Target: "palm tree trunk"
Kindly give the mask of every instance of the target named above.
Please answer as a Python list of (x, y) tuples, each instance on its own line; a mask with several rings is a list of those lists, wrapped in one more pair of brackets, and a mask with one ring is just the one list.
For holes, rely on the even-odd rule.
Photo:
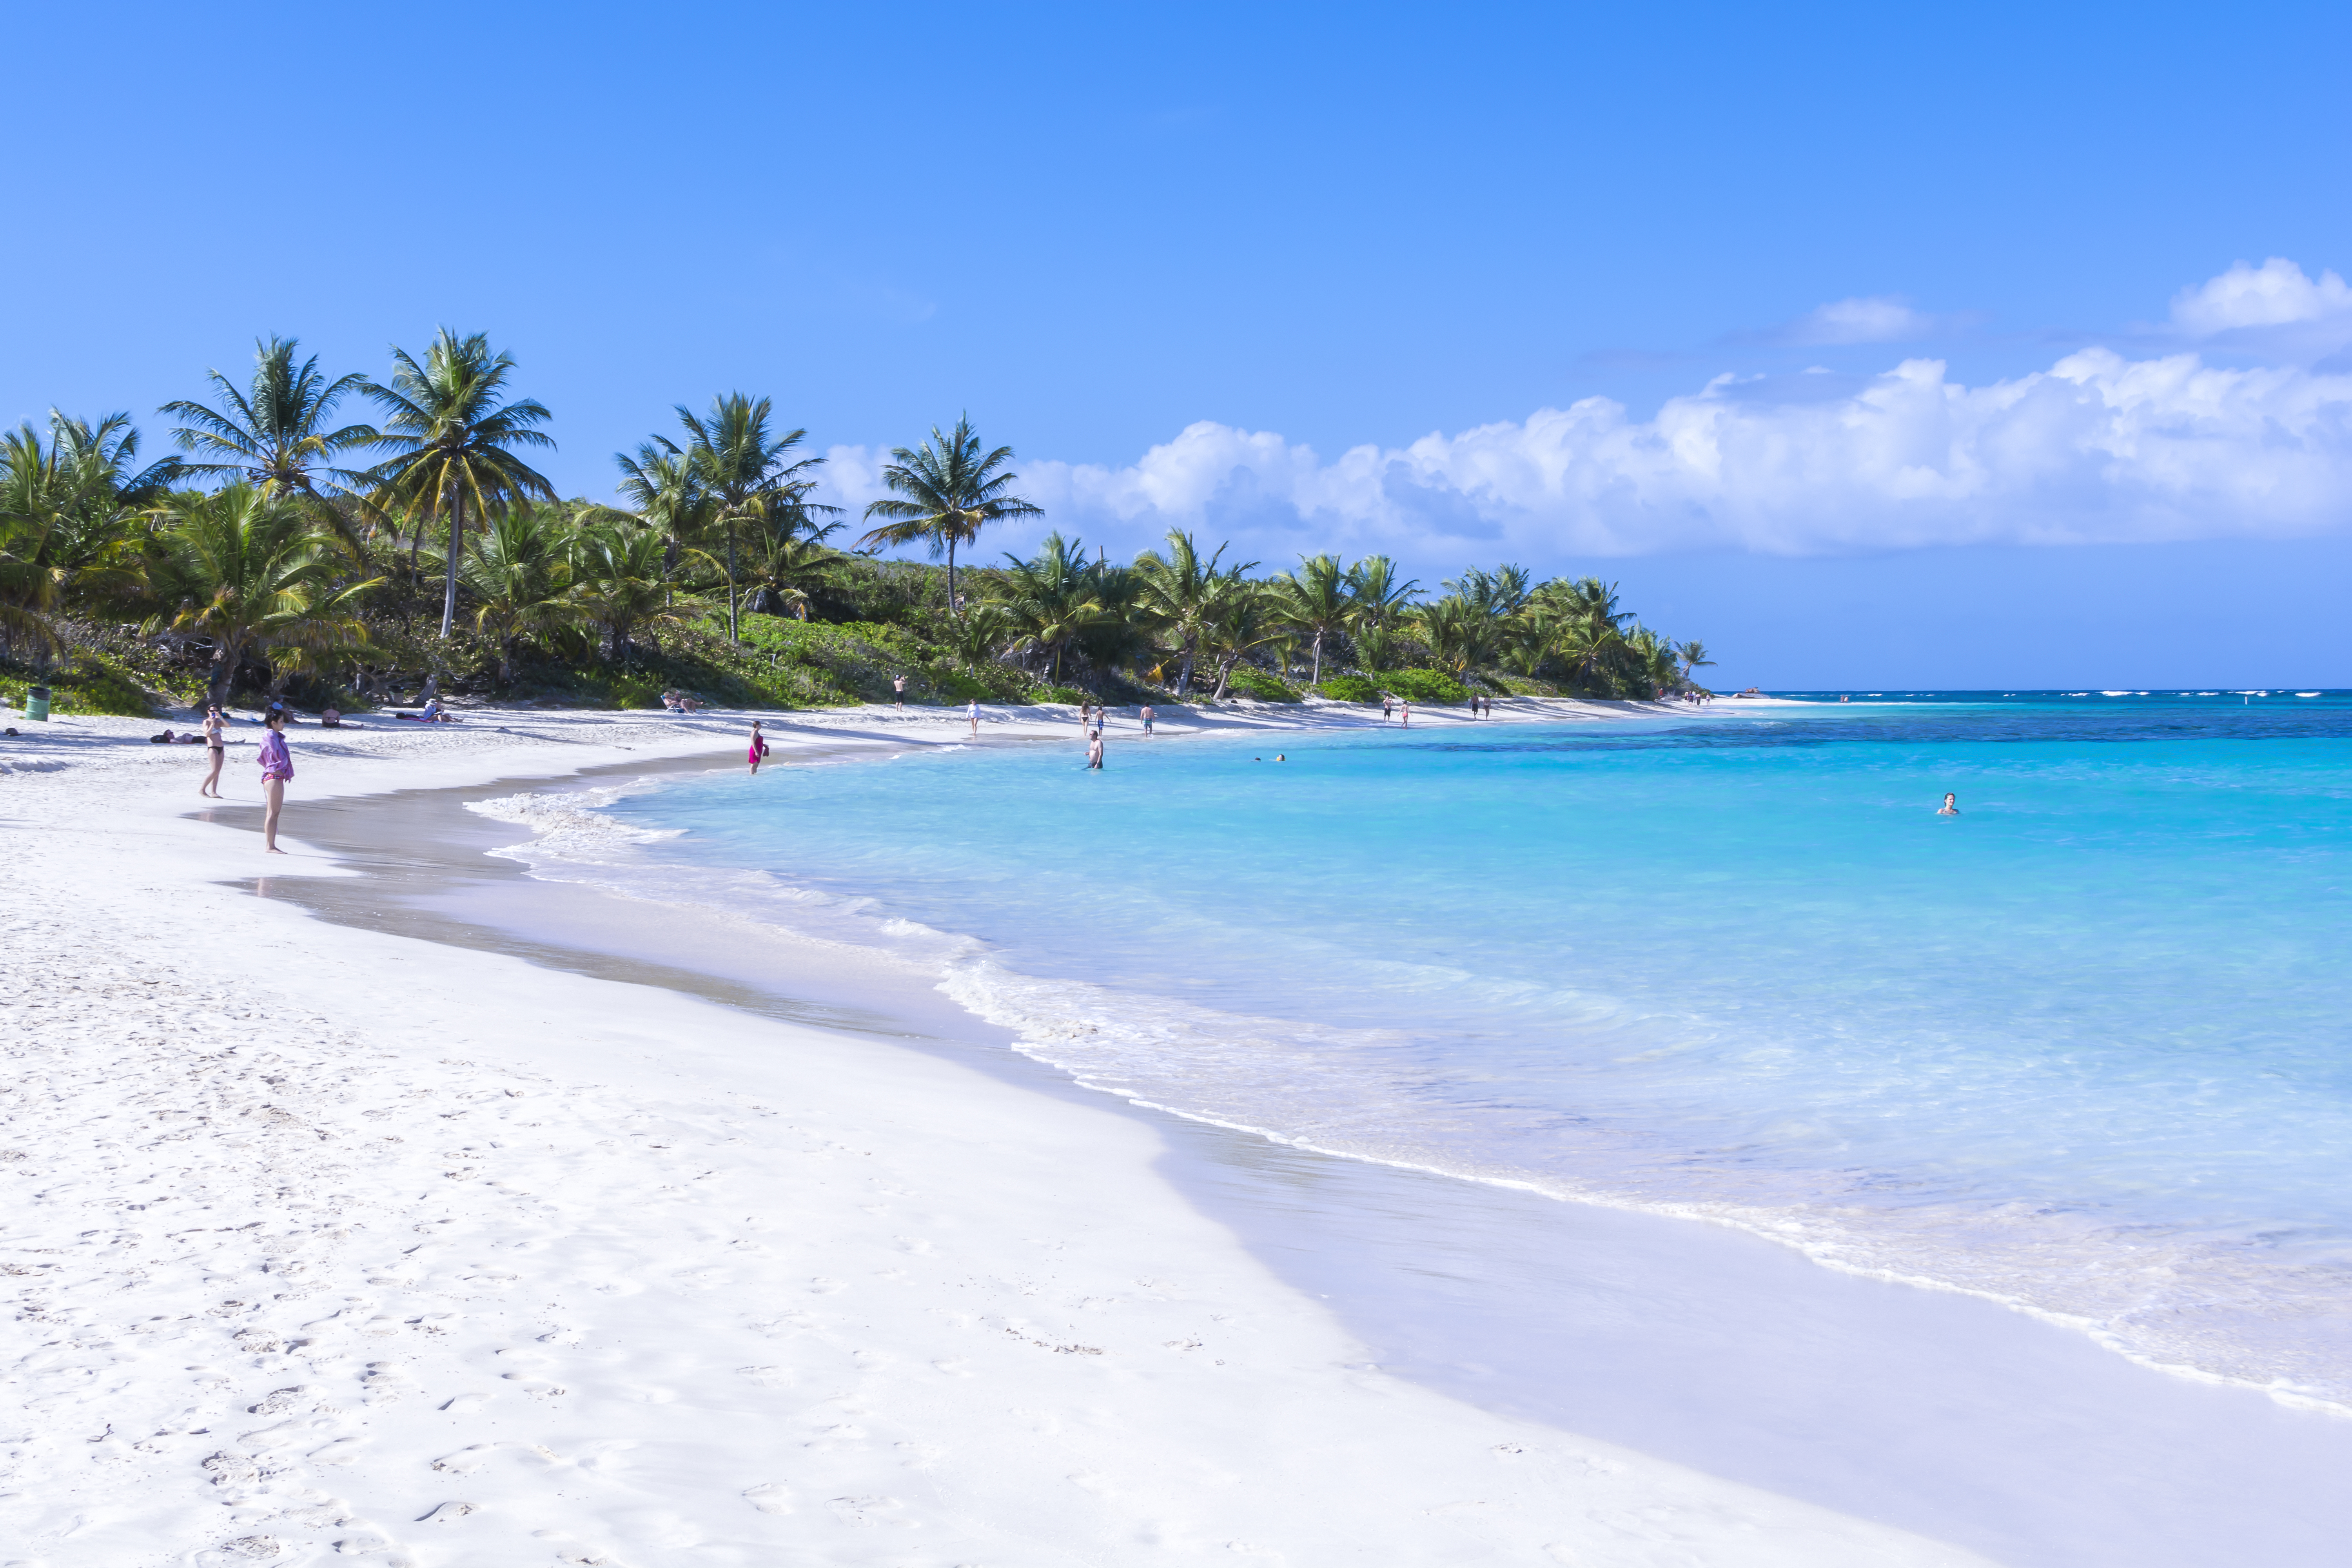
[(1181, 699), (1188, 692), (1195, 657), (1195, 640), (1188, 637), (1182, 647), (1179, 679), (1175, 694)]
[(1314, 637), (1310, 685), (1319, 684), (1319, 672), (1324, 634), (1322, 629), (1318, 627)]
[(737, 558), (734, 522), (730, 516), (727, 530), (728, 561), (728, 601), (730, 641), (740, 641), (738, 624), (736, 584)]
[(960, 613), (956, 589), (955, 539), (951, 532), (947, 539), (947, 558), (949, 606), (951, 616)]
[(453, 625), (457, 593), (457, 564), (462, 543), (462, 531), (464, 518), (464, 498), (461, 490), (455, 498), (450, 513), (450, 534), (446, 573), (444, 613), (439, 635), (445, 641), (450, 637)]

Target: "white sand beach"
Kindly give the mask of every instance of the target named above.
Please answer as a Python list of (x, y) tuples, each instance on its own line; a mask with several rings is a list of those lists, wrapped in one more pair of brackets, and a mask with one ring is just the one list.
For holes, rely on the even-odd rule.
[[(8, 743), (0, 795), (12, 888), (0, 960), (8, 1065), (0, 1173), (11, 1189), (0, 1248), (11, 1312), (0, 1354), (0, 1531), (8, 1562), (47, 1564), (366, 1561), (425, 1563), (1960, 1563), (1967, 1553), (1543, 1426), (1499, 1417), (1380, 1373), (1321, 1304), (1283, 1283), (1156, 1174), (1157, 1140), (1129, 1116), (1025, 1092), (928, 1054), (748, 1016), (691, 997), (320, 922), (266, 896), (281, 878), (337, 874), (300, 842), (305, 800), (713, 750), (740, 731), (734, 720), (484, 714), (439, 731), (296, 729), (290, 858), (264, 867), (253, 835), (193, 820), (197, 750), (142, 744), (148, 722), (68, 719)], [(254, 796), (249, 750), (231, 760), (230, 797)]]
[[(1631, 1369), (1552, 1400), (1706, 1461), (1693, 1465), (1383, 1368), (1318, 1282), (1271, 1268), (1238, 1218), (1180, 1181), (1181, 1127), (1077, 1092), (1045, 1094), (940, 1051), (785, 1022), (663, 985), (314, 918), (284, 895), (310, 879), (366, 883), (303, 835), (306, 805), (740, 751), (738, 717), (478, 711), (453, 727), (296, 728), (285, 857), (266, 860), (247, 827), (194, 819), (201, 749), (147, 745), (154, 721), (65, 719), (0, 742), (0, 811), (12, 895), (0, 920), (0, 1003), (9, 1071), (0, 1106), (0, 1562), (58, 1567), (180, 1563), (1017, 1564), (1142, 1563), (1917, 1565), (1989, 1562), (1928, 1524), (2003, 1508), (1966, 1479), (1924, 1508), (1868, 1479), (1836, 1489), (1685, 1441), (1705, 1419), (1643, 1357), (1739, 1360), (1762, 1398), (1810, 1353), (1773, 1314), (1821, 1319), (1826, 1300), (1790, 1294), (1778, 1271), (1877, 1294), (1833, 1336), (1897, 1384), (1863, 1396), (1936, 1405), (1956, 1451), (2005, 1441), (1967, 1402), (1993, 1363), (2092, 1433), (2119, 1415), (2148, 1439), (2126, 1459), (2159, 1470), (2179, 1433), (2288, 1415), (2164, 1402), (2190, 1388), (1982, 1303), (1840, 1279), (1758, 1242), (1734, 1268), (1707, 1227), (1643, 1219), (1680, 1241), (1612, 1315), (1652, 1319), (1650, 1345), (1595, 1338)], [(778, 746), (960, 742), (961, 711), (866, 710), (770, 721)], [(1076, 738), (1067, 713), (992, 710), (995, 735)], [(1363, 723), (1360, 710), (1286, 710), (1224, 723)], [(2068, 1398), (2085, 1368), (2134, 1380), (2129, 1395)], [(250, 743), (231, 752), (230, 805), (257, 801)], [(936, 1013), (936, 997), (873, 994), (876, 1015)], [(1790, 1348), (1784, 1366), (1738, 1336), (1753, 1321)], [(1916, 1474), (1975, 1473), (1930, 1445)], [(1567, 705), (1497, 704), (1498, 716), (1560, 718)], [(1912, 1365), (1932, 1334), (1950, 1364)], [(1916, 1321), (1880, 1299), (1937, 1303)]]

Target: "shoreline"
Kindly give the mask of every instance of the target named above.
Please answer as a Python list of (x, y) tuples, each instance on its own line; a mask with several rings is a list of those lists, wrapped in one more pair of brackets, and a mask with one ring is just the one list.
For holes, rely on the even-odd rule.
[(289, 862), (262, 864), (250, 837), (194, 820), (195, 758), (121, 742), (0, 781), (17, 879), (0, 992), (27, 1029), (13, 1043), (5, 1173), (21, 1197), (0, 1237), (16, 1301), (6, 1528), (48, 1563), (322, 1562), (330, 1552), (421, 1563), (514, 1560), (883, 1563), (1329, 1560), (1643, 1562), (1666, 1546), (1706, 1563), (1963, 1563), (1968, 1552), (1533, 1422), (1493, 1415), (1375, 1371), (1328, 1308), (1280, 1281), (1155, 1170), (1165, 1143), (1128, 1111), (1059, 1101), (884, 1041), (751, 1016), (670, 989), (548, 971), (515, 959), (326, 923), (269, 897), (290, 876), (354, 881), (300, 837), (306, 803), (711, 751), (707, 727), (655, 723), (595, 736), (403, 737), (373, 757), (297, 743)]
[[(1541, 1246), (1527, 1243), (1536, 1254), (1557, 1243), (1563, 1232), (1575, 1233), (1573, 1249), (1589, 1257), (1599, 1237), (1605, 1250), (1637, 1258), (1654, 1254), (1650, 1265), (1654, 1277), (1647, 1285), (1618, 1281), (1616, 1305), (1584, 1322), (1580, 1336), (1615, 1345), (1619, 1354), (1629, 1348), (1612, 1339), (1612, 1321), (1627, 1300), (1655, 1303), (1660, 1291), (1671, 1289), (1679, 1298), (1688, 1299), (1670, 1315), (1690, 1329), (1688, 1300), (1702, 1301), (1701, 1319), (1717, 1309), (1703, 1302), (1727, 1306), (1729, 1295), (1753, 1298), (1761, 1279), (1767, 1298), (1786, 1297), (1813, 1303), (1811, 1310), (1845, 1315), (1848, 1332), (1872, 1327), (1887, 1366), (1895, 1372), (1909, 1372), (1914, 1385), (1902, 1391), (1906, 1398), (1882, 1402), (1875, 1414), (1858, 1419), (1855, 1408), (1847, 1408), (1837, 1418), (1838, 1425), (1867, 1432), (1874, 1420), (1885, 1428), (1873, 1440), (1898, 1445), (1916, 1438), (1903, 1428), (1904, 1404), (1909, 1397), (1940, 1401), (1948, 1410), (1969, 1369), (1955, 1368), (1953, 1386), (1938, 1394), (1932, 1382), (1923, 1386), (1904, 1355), (1905, 1343), (1924, 1344), (1933, 1338), (1965, 1340), (1989, 1363), (2023, 1358), (2036, 1367), (2041, 1376), (2077, 1377), (2090, 1364), (2084, 1357), (2116, 1363), (2115, 1369), (2132, 1378), (2147, 1378), (2143, 1372), (2086, 1342), (1998, 1310), (1972, 1298), (1948, 1298), (1941, 1308), (1924, 1308), (1918, 1303), (1930, 1298), (1904, 1285), (1863, 1286), (1850, 1278), (1831, 1276), (1775, 1245), (1711, 1226), (1703, 1232), (1672, 1218), (1584, 1206), (1498, 1189), (1475, 1187), (1475, 1197), (1448, 1188), (1471, 1185), (1443, 1174), (1423, 1174), (1403, 1168), (1270, 1147), (1259, 1134), (1215, 1131), (1213, 1124), (1181, 1121), (1169, 1115), (1105, 1100), (1100, 1092), (1059, 1078), (1058, 1069), (1008, 1054), (993, 1066), (980, 1061), (982, 1079), (1008, 1086), (1024, 1101), (1048, 1098), (1084, 1119), (1109, 1114), (1139, 1130), (1157, 1147), (1146, 1164), (1171, 1185), (1171, 1195), (1192, 1216), (1219, 1218), (1250, 1247), (1247, 1261), (1262, 1273), (1268, 1265), (1288, 1283), (1274, 1289), (1292, 1310), (1319, 1310), (1328, 1320), (1323, 1326), (1338, 1332), (1343, 1342), (1353, 1341), (1344, 1354), (1360, 1361), (1334, 1358), (1356, 1386), (1371, 1378), (1380, 1386), (1384, 1401), (1404, 1398), (1435, 1400), (1441, 1421), (1461, 1418), (1469, 1405), (1484, 1406), (1472, 1419), (1510, 1423), (1510, 1438), (1524, 1452), (1577, 1445), (1577, 1453), (1599, 1453), (1596, 1444), (1616, 1443), (1613, 1475), (1626, 1476), (1628, 1466), (1654, 1467), (1663, 1461), (1644, 1456), (1666, 1450), (1666, 1461), (1679, 1458), (1703, 1473), (1698, 1479), (1704, 1487), (1728, 1487), (1738, 1500), (1761, 1495), (1776, 1505), (1804, 1509), (1810, 1504), (1787, 1500), (1800, 1493), (1822, 1506), (1825, 1494), (1851, 1510), (1840, 1522), (1876, 1532), (1881, 1527), (1863, 1525), (1851, 1516), (1864, 1512), (1932, 1533), (1939, 1519), (1946, 1523), (1943, 1540), (1971, 1532), (1964, 1512), (1954, 1514), (1952, 1499), (1932, 1497), (1934, 1474), (1948, 1474), (1950, 1489), (1965, 1493), (1996, 1480), (1975, 1463), (1999, 1444), (1983, 1440), (1966, 1446), (1948, 1436), (1941, 1440), (1950, 1451), (1940, 1456), (1933, 1474), (1923, 1475), (1916, 1465), (1907, 1480), (1916, 1493), (1898, 1507), (1889, 1500), (1883, 1475), (1875, 1482), (1866, 1468), (1841, 1478), (1820, 1466), (1805, 1470), (1742, 1464), (1737, 1443), (1706, 1446), (1738, 1420), (1726, 1421), (1729, 1406), (1723, 1403), (1727, 1386), (1733, 1404), (1766, 1399), (1773, 1392), (1773, 1383), (1789, 1375), (1786, 1370), (1768, 1373), (1759, 1363), (1790, 1347), (1751, 1343), (1745, 1353), (1722, 1358), (1720, 1338), (1738, 1326), (1728, 1321), (1696, 1329), (1696, 1344), (1717, 1346), (1709, 1363), (1720, 1377), (1728, 1368), (1738, 1374), (1713, 1390), (1715, 1414), (1703, 1422), (1692, 1418), (1695, 1406), (1705, 1406), (1710, 1391), (1675, 1384), (1671, 1371), (1682, 1347), (1657, 1343), (1633, 1352), (1650, 1356), (1639, 1376), (1614, 1368), (1613, 1376), (1597, 1375), (1609, 1368), (1588, 1368), (1581, 1383), (1559, 1372), (1557, 1327), (1550, 1341), (1528, 1341), (1496, 1362), (1496, 1345), (1526, 1337), (1528, 1323), (1501, 1314), (1490, 1301), (1454, 1299), (1445, 1310), (1484, 1314), (1476, 1319), (1488, 1335), (1481, 1365), (1459, 1365), (1460, 1353), (1428, 1342), (1430, 1334), (1441, 1334), (1446, 1313), (1417, 1320), (1410, 1308), (1384, 1318), (1378, 1309), (1427, 1273), (1423, 1258), (1408, 1255), (1404, 1243), (1416, 1236), (1423, 1244), (1443, 1238), (1427, 1226), (1417, 1231), (1410, 1221), (1395, 1235), (1365, 1234), (1352, 1228), (1353, 1215), (1380, 1212), (1396, 1217), (1402, 1207), (1424, 1215), (1449, 1212), (1457, 1221), (1466, 1215), (1479, 1216), (1473, 1229), (1482, 1226), (1526, 1241), (1528, 1237), (1549, 1238)], [(2131, 1409), (2127, 1426), (2172, 1434), (2176, 1441), (2218, 1424), (2223, 1431), (2252, 1428), (2231, 1427), (2244, 1414), (2226, 1405), (2168, 1400), (2161, 1395), (2134, 1407), (2128, 1396), (2119, 1405)], [(1696, 1561), (1726, 1563), (1781, 1562), (1782, 1546), (1794, 1546), (1794, 1536), (1787, 1542), (1759, 1540), (1744, 1531), (1738, 1542), (1727, 1539), (1700, 1548)], [(1964, 1554), (1938, 1555), (1955, 1549), (1930, 1546), (1927, 1542), (1890, 1534), (1871, 1547), (1864, 1561), (1966, 1561)], [(2077, 1440), (2112, 1444), (2115, 1434), (2098, 1431), (2099, 1402), (2059, 1400)], [(1358, 1198), (1314, 1206), (1310, 1213), (1281, 1198), (1285, 1184), (1349, 1191)], [(1576, 1547), (1601, 1562), (1647, 1561), (1646, 1556), (1619, 1556), (1634, 1549), (1633, 1542), (1602, 1534), (1576, 1542)], [(1587, 1411), (1608, 1408), (1612, 1429), (1597, 1438), (1574, 1436), (1564, 1419), (1580, 1404)], [(1813, 1537), (1804, 1551), (1786, 1561), (1835, 1562), (1843, 1549), (1814, 1534), (1814, 1526), (1784, 1523), (1778, 1528)], [(1816, 1448), (1823, 1434), (1750, 1433), (1747, 1440), (1760, 1454), (1768, 1446), (1804, 1448), (1811, 1439)], [(321, 874), (335, 879), (312, 885), (319, 889), (348, 888), (365, 897), (368, 872), (354, 879), (346, 868), (321, 868)], [(1971, 1544), (2011, 1563), (2042, 1561), (2035, 1554), (1994, 1550), (2000, 1543), (1997, 1530), (1989, 1541), (1981, 1529)], [(548, 781), (545, 772), (514, 775), (483, 773), (473, 782), (445, 787), (478, 792), (524, 776)], [(1788, 1274), (1778, 1264), (1819, 1275), (1828, 1289), (1810, 1294), (1801, 1288), (1790, 1295)], [(708, 740), (700, 740), (701, 731), (677, 738), (677, 745), (698, 742), (695, 752), (671, 753), (671, 766), (696, 766), (693, 756), (709, 754)], [(2106, 1557), (2051, 1555), (2046, 1561), (2138, 1563), (2162, 1561), (2146, 1552)], [(1904, 1300), (1907, 1311), (1898, 1311), (1892, 1326), (1879, 1307), (1852, 1317), (1853, 1303), (1865, 1298), (1884, 1302)], [(969, 1058), (971, 1029), (955, 1031), (964, 1037), (921, 1053), (951, 1061), (959, 1049)], [(1724, 1245), (1731, 1237), (1777, 1256), (1769, 1262), (1734, 1263), (1739, 1249)], [(645, 771), (646, 736), (633, 737), (638, 750), (626, 759), (609, 764), (625, 772)], [(1355, 1261), (1383, 1247), (1397, 1255), (1384, 1269), (1371, 1272)], [(2037, 1389), (2031, 1380), (2019, 1380), (2015, 1402), (2029, 1406), (2052, 1390)], [(2271, 1468), (2295, 1470), (2294, 1454), (2269, 1445)], [(2162, 1458), (2152, 1446), (2117, 1473), (2130, 1475)], [(2117, 1543), (2115, 1532), (2123, 1517), (2106, 1521), (2086, 1544), (2102, 1541), (2111, 1547)], [(2294, 1555), (2294, 1543), (2278, 1542), (2272, 1562), (2324, 1561)], [(1524, 1289), (1559, 1292), (1565, 1283), (1559, 1279), (1521, 1281)], [(1320, 1247), (1304, 1246), (1299, 1237), (1319, 1226), (1329, 1238)], [(1521, 1380), (1520, 1392), (1513, 1397), (1496, 1397), (1496, 1389), (1511, 1376)], [(711, 1070), (722, 1080), (739, 1073), (740, 1063), (711, 1063)], [(2064, 1348), (2035, 1347), (2032, 1334), (2041, 1333), (2066, 1341)], [(1856, 1447), (1852, 1434), (1831, 1433), (1830, 1449)], [(364, 791), (335, 791), (339, 798), (383, 800)], [(316, 952), (332, 951), (333, 941), (296, 944)], [(2119, 1414), (2115, 1389), (2109, 1389), (2105, 1415)], [(1394, 1453), (1370, 1456), (1370, 1463), (1392, 1463), (1404, 1456)], [(890, 1007), (902, 1019), (909, 998), (894, 998)], [(1280, 1182), (1262, 1180), (1267, 1171), (1278, 1168), (1287, 1173)], [(1631, 1443), (1620, 1427), (1633, 1427), (1646, 1440)], [(1475, 1274), (1483, 1267), (1456, 1259), (1455, 1268)], [(1060, 1093), (1045, 1091), (1047, 1076), (1060, 1079)], [(520, 868), (506, 863), (500, 876), (520, 878)], [(303, 919), (316, 930), (336, 930), (322, 920)], [(289, 806), (289, 825), (300, 826), (298, 805)], [(2284, 1434), (2290, 1448), (2299, 1429), (2274, 1428)], [(1669, 1461), (1662, 1474), (1689, 1475)], [(2198, 1419), (2186, 1425), (2178, 1418), (2193, 1407)], [(1952, 1306), (1963, 1309), (1959, 1317), (1936, 1316)], [(496, 837), (497, 826), (476, 816), (475, 822)], [(1377, 1362), (1382, 1372), (1364, 1372), (1360, 1362)], [(1996, 1320), (2011, 1320), (2015, 1328), (1985, 1326)], [(778, 1539), (798, 1542), (808, 1538), (789, 1531)], [(862, 1557), (828, 1555), (827, 1561), (864, 1561)], [(1567, 1546), (1567, 1538), (1528, 1544)], [(188, 822), (187, 827), (205, 832), (214, 825)], [(1404, 1379), (1396, 1379), (1392, 1361), (1406, 1368)], [(131, 753), (135, 758), (164, 751), (156, 747)], [(856, 977), (856, 984), (872, 986), (874, 976)], [(383, 939), (414, 947), (414, 942), (404, 937)], [(1336, 1291), (1310, 1288), (1317, 1284), (1343, 1286)], [(612, 986), (613, 981), (586, 981), (590, 986)], [(1012, 1060), (1023, 1062), (1020, 1071), (1005, 1070)], [(1318, 1306), (1308, 1299), (1318, 1296), (1333, 1305)], [(658, 978), (636, 981), (637, 985), (660, 984)], [(299, 833), (289, 831), (289, 840), (300, 845)], [(844, 1022), (829, 1022), (824, 1026), (837, 1032)], [(1585, 1287), (1567, 1281), (1569, 1294)], [(1496, 1560), (1527, 1560), (1507, 1552)], [(506, 753), (479, 747), (485, 756)], [(1852, 1354), (1851, 1347), (1834, 1347), (1840, 1354)], [(1979, 1492), (1978, 1508), (1991, 1500)], [(1035, 1550), (1035, 1542), (1022, 1542), (1023, 1550)], [(506, 834), (510, 839), (524, 837), (520, 830)], [(1486, 1517), (1487, 1503), (1479, 1505), (1481, 1517)], [(37, 776), (8, 784), (32, 784)], [(1719, 1500), (1707, 1508), (1729, 1507)], [(2155, 1384), (2169, 1384), (2169, 1379), (2148, 1379)], [(2062, 1537), (2069, 1532), (2054, 1529), (2051, 1533)], [(2007, 1484), (2013, 1488), (2020, 1483), (2011, 1476)], [(421, 1550), (414, 1541), (404, 1550)]]

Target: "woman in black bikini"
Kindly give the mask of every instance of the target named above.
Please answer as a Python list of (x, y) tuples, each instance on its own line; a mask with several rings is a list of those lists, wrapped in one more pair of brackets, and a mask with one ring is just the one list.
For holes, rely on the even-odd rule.
[(209, 705), (203, 721), (203, 731), (208, 752), (208, 773), (200, 787), (200, 795), (221, 799), (218, 784), (225, 760), (225, 723), (218, 705)]

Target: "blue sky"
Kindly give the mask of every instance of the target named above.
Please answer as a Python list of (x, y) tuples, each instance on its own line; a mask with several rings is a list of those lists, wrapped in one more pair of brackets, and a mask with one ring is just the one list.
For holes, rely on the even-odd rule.
[[(0, 418), (129, 407), (162, 439), (152, 408), (246, 363), (257, 333), (297, 333), (334, 368), (382, 373), (388, 343), (420, 344), (437, 324), (491, 332), (557, 417), (550, 472), (568, 492), (607, 493), (612, 453), (728, 387), (766, 392), (834, 462), (843, 500), (869, 496), (875, 455), (966, 410), (1015, 448), (1057, 524), (1124, 554), (1184, 525), (1277, 564), (1307, 549), (1389, 550), (1430, 581), (1475, 559), (1611, 575), (1657, 625), (1717, 648), (1720, 679), (1771, 685), (2352, 683), (2352, 648), (2315, 583), (2345, 565), (2352, 476), (2352, 225), (2340, 64), (2351, 27), (2342, 8), (1893, 7), (418, 6), (391, 12), (285, 6), (52, 8), (14, 21), (15, 95), (2, 104), (23, 191), (0, 267), (17, 307), (0, 329)], [(2182, 636), (2182, 616), (2247, 618), (2260, 634)]]

